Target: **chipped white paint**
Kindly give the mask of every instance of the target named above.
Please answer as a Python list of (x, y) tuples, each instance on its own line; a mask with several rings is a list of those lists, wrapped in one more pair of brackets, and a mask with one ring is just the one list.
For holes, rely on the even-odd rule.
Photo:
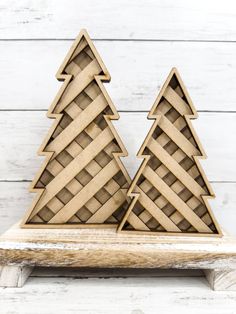
[(230, 290), (231, 291), (236, 291), (236, 270), (205, 270), (205, 274), (208, 281), (210, 285), (213, 290), (222, 291)]
[(15, 266), (0, 266), (0, 287), (22, 287), (30, 275), (33, 269), (33, 267)]

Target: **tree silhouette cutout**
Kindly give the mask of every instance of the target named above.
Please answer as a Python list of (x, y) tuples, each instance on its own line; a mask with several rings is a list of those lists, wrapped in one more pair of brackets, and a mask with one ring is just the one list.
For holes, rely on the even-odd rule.
[(95, 227), (114, 226), (120, 222), (128, 206), (127, 189), (130, 183), (130, 178), (119, 158), (128, 154), (110, 120), (119, 119), (118, 114), (102, 83), (110, 81), (110, 76), (88, 35), (86, 31), (82, 30), (72, 47), (57, 74), (57, 79), (65, 81), (49, 110), (47, 116), (56, 120), (39, 150), (39, 154), (46, 157), (41, 169), (31, 185), (31, 192), (37, 192), (37, 196), (22, 223), (22, 227), (28, 227), (45, 228), (62, 226), (67, 227), (79, 227), (84, 225)]
[(132, 201), (119, 227), (119, 230), (147, 232), (148, 233), (153, 232), (167, 234), (204, 234), (217, 235), (221, 234), (219, 227), (208, 204), (207, 199), (214, 196), (206, 177), (199, 163), (198, 159), (206, 156), (196, 135), (189, 120), (197, 117), (197, 113), (191, 101), (180, 77), (175, 67), (169, 75), (156, 100), (148, 116), (148, 119), (156, 119), (139, 151), (137, 156), (144, 159), (128, 191), (128, 196), (132, 197)]

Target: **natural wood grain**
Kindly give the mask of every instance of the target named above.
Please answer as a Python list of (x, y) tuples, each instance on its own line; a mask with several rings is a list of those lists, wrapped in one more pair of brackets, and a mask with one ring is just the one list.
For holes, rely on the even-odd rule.
[[(147, 6), (145, 1), (136, 2), (132, 0), (128, 3), (124, 0), (120, 1), (118, 6), (115, 0), (108, 1), (103, 0), (99, 2), (99, 6), (95, 5), (93, 1), (84, 2), (80, 0), (71, 0), (69, 3), (65, 0), (50, 0), (46, 3), (39, 1), (30, 1), (22, 0), (19, 2), (15, 0), (11, 2), (11, 6), (9, 6), (7, 1), (3, 0), (1, 4), (3, 12), (0, 25), (1, 33), (1, 38), (73, 38), (80, 28), (86, 27), (93, 34), (92, 38), (135, 39), (204, 40), (236, 40), (234, 30), (236, 26), (235, 22), (234, 1), (227, 1), (227, 5), (224, 5), (219, 1), (208, 0), (206, 4), (203, 0), (189, 4), (188, 0), (183, 0), (176, 2), (172, 0), (168, 0), (164, 3), (160, 0), (155, 1), (153, 0), (149, 1)], [(65, 6), (67, 9), (67, 14), (63, 14)], [(63, 25), (63, 28), (58, 28), (58, 24)]]
[[(187, 87), (198, 110), (206, 110), (235, 111), (236, 96), (233, 89), (236, 85), (235, 66), (236, 44), (189, 42), (153, 42), (95, 41), (96, 47), (104, 60), (112, 76), (112, 80), (107, 88), (118, 110), (148, 110), (153, 102), (156, 94), (173, 64), (180, 70)], [(1, 109), (29, 109), (33, 110), (42, 109), (46, 110), (57, 92), (60, 85), (54, 78), (55, 73), (62, 59), (71, 45), (72, 41), (14, 41), (0, 42), (0, 66), (1, 70), (0, 77), (2, 83), (1, 100)], [(77, 27), (72, 37), (76, 36), (78, 29)], [(14, 94), (11, 90), (14, 85)]]
[(205, 237), (195, 237), (187, 236), (183, 237), (173, 236), (160, 236), (146, 235), (142, 236), (133, 234), (129, 232), (129, 237), (126, 232), (119, 234), (114, 230), (110, 229), (27, 229), (19, 228), (19, 225), (15, 225), (0, 237), (0, 255), (2, 265), (30, 266), (71, 267), (122, 268), (145, 268), (210, 269), (224, 270), (230, 271), (236, 269), (236, 240), (232, 237), (225, 235), (221, 238)]
[(210, 285), (213, 290), (222, 291), (230, 290), (231, 291), (236, 291), (236, 270), (205, 270), (206, 277)]

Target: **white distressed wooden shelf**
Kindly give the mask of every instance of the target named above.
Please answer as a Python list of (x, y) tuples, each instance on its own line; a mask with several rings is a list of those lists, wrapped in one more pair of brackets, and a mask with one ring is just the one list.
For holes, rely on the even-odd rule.
[(0, 269), (0, 286), (11, 287), (22, 286), (27, 279), (34, 266), (55, 267), (84, 267), (107, 268), (129, 268), (188, 269), (200, 269), (205, 271), (206, 277), (214, 290), (236, 290), (236, 239), (228, 235), (224, 235), (222, 238), (206, 237), (185, 237), (130, 234), (128, 238), (126, 233), (117, 233), (115, 229), (21, 229), (18, 224), (12, 227), (0, 237), (0, 264), (2, 265)]

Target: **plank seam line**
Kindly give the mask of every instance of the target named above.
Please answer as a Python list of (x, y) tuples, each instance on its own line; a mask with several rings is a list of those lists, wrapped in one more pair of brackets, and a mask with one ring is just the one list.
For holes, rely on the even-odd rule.
[[(92, 38), (93, 41), (110, 41), (115, 42), (113, 41), (122, 42), (171, 42), (179, 42), (202, 43), (231, 43), (235, 44), (236, 40), (224, 40), (204, 39), (154, 39), (148, 38), (150, 39), (138, 38), (134, 39), (124, 38)], [(7, 41), (36, 41), (72, 41), (75, 39), (73, 38), (0, 38), (1, 43), (2, 42)]]

